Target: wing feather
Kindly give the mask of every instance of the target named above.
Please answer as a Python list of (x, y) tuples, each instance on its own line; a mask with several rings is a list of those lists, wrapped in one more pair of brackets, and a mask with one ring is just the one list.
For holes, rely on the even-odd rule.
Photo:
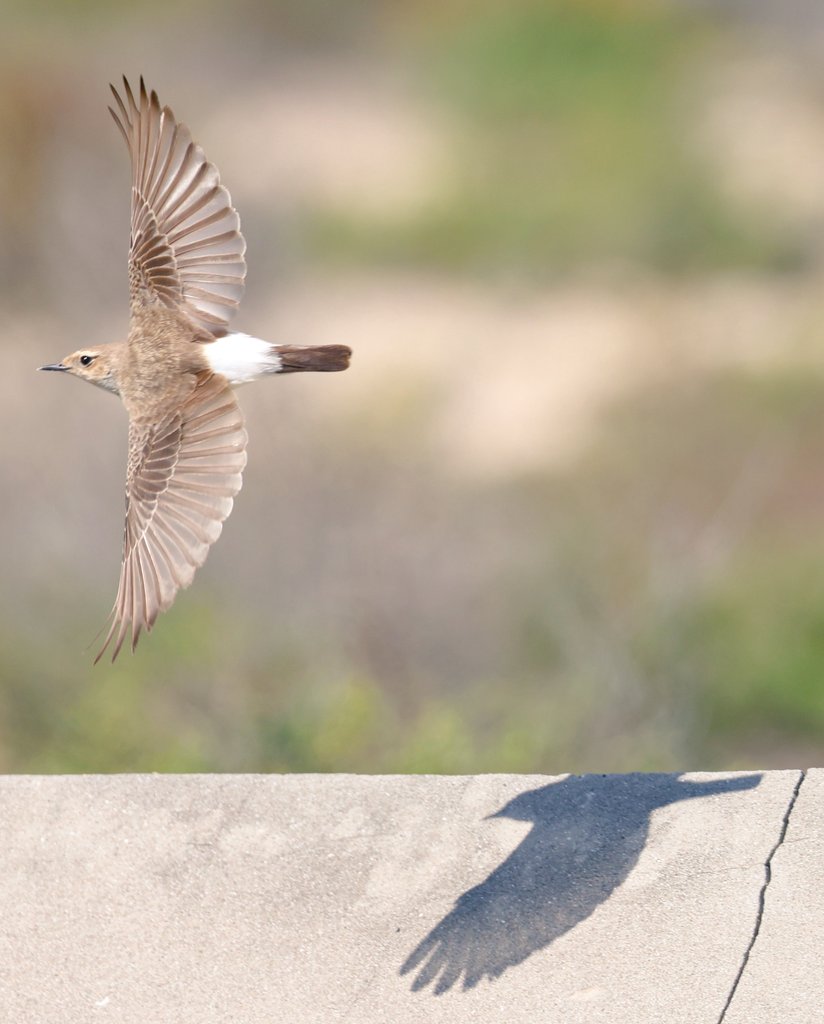
[(159, 613), (169, 608), (179, 590), (188, 586), (219, 535), (241, 485), (247, 439), (242, 414), (227, 381), (206, 371), (193, 378), (193, 390), (185, 402), (155, 425), (131, 424), (122, 569), (108, 634), (96, 662), (113, 642), (113, 662), (130, 632), (133, 650), (143, 629), (150, 632)]
[(239, 218), (216, 169), (193, 140), (188, 128), (177, 120), (168, 105), (161, 108), (156, 92), (148, 93), (141, 77), (137, 100), (125, 77), (122, 97), (112, 85), (116, 108), (108, 108), (128, 146), (132, 165), (132, 207), (129, 269), (131, 308), (158, 304), (182, 309), (199, 326), (217, 334), (223, 333), (242, 296), (245, 276), (245, 242), (241, 233)]

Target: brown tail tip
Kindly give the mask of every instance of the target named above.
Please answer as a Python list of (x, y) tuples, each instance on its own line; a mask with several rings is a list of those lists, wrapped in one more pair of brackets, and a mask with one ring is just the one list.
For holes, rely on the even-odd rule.
[(294, 372), (307, 371), (330, 372), (346, 370), (350, 364), (351, 350), (348, 346), (336, 344), (310, 347), (290, 346), (277, 346), (277, 353), (281, 361), (281, 372)]

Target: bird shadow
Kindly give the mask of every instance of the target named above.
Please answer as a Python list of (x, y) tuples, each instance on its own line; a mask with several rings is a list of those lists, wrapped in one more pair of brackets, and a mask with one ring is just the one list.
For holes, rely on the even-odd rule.
[(756, 787), (763, 777), (759, 774), (696, 782), (668, 774), (636, 774), (608, 776), (573, 776), (518, 795), (490, 817), (531, 822), (533, 826), (521, 843), (484, 881), (463, 893), (450, 911), (412, 951), (398, 972), (403, 975), (418, 971), (411, 984), (412, 991), (419, 991), (432, 984), (435, 995), (446, 993), (462, 980), (463, 991), (474, 988), (483, 977), (494, 979), (566, 933), (592, 914), (627, 877), (644, 849), (653, 810), (682, 800), (738, 792)]

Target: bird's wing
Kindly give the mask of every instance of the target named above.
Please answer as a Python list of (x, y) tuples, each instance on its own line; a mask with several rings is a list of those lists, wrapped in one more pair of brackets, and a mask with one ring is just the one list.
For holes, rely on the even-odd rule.
[(127, 144), (132, 163), (132, 206), (129, 263), (130, 300), (132, 308), (156, 304), (182, 309), (195, 323), (220, 336), (242, 297), (246, 267), (244, 258), (245, 246), (238, 217), (226, 188), (221, 185), (218, 171), (192, 139), (188, 127), (178, 122), (168, 105), (161, 108), (156, 92), (147, 93), (142, 77), (137, 101), (124, 77), (124, 100), (111, 85), (118, 110), (109, 109)]
[(130, 428), (124, 547), (121, 574), (109, 631), (97, 662), (114, 639), (113, 662), (131, 626), (131, 644), (133, 650), (142, 629), (151, 630), (159, 612), (169, 609), (178, 590), (189, 585), (197, 568), (204, 563), (210, 547), (220, 534), (241, 485), (241, 475), (246, 462), (247, 437), (241, 412), (227, 381), (206, 371), (192, 377), (192, 391), (182, 404), (151, 426), (132, 421)]

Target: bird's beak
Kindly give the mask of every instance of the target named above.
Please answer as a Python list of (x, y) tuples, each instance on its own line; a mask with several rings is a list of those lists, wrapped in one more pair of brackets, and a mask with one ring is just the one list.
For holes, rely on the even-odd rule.
[(38, 370), (49, 371), (67, 371), (69, 367), (61, 363), (51, 364), (39, 367)]

